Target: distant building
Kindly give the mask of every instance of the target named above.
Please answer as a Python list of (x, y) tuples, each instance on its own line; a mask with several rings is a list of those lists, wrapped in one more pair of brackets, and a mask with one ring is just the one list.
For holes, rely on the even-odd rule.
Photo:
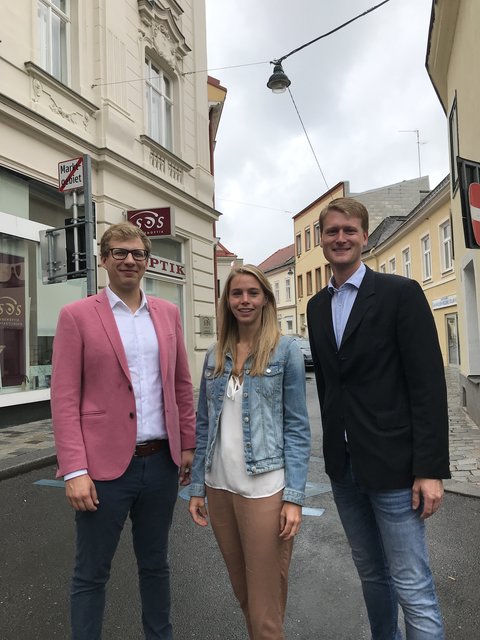
[(217, 278), (216, 282), (217, 290), (217, 300), (221, 296), (227, 278), (231, 270), (235, 266), (242, 266), (244, 262), (243, 258), (239, 258), (236, 254), (230, 251), (219, 241), (216, 246), (216, 252)]
[(277, 304), (278, 318), (278, 322), (281, 333), (285, 335), (296, 334), (298, 330), (296, 322), (295, 279), (295, 250), (294, 243), (277, 251), (262, 262), (258, 266), (266, 275), (272, 287)]

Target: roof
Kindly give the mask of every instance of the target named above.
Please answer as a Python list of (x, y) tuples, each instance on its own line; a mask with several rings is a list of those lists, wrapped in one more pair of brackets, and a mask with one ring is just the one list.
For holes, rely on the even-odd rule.
[(236, 257), (236, 254), (233, 253), (226, 248), (222, 243), (218, 242), (216, 248), (216, 256), (219, 257)]
[(258, 268), (265, 272), (271, 271), (277, 268), (281, 267), (286, 266), (294, 261), (295, 253), (295, 248), (294, 243), (283, 248), (278, 250), (258, 265)]

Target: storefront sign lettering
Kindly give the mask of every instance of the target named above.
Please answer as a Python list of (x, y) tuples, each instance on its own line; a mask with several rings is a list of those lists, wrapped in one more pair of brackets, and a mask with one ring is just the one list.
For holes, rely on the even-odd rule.
[(171, 276), (171, 277), (183, 279), (185, 276), (185, 264), (165, 259), (158, 256), (151, 255), (149, 258), (149, 262), (147, 267), (147, 271)]
[(133, 224), (137, 226), (149, 237), (159, 237), (172, 235), (172, 217), (170, 207), (135, 210), (127, 211), (127, 219)]
[(24, 318), (23, 288), (19, 288), (17, 289), (3, 289), (0, 295), (0, 327), (5, 328), (23, 329), (25, 317)]

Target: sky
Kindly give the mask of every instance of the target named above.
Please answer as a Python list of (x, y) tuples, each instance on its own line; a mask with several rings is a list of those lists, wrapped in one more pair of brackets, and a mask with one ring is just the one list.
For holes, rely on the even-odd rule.
[[(258, 264), (277, 250), (295, 242), (292, 217), (340, 181), (350, 181), (350, 192), (362, 192), (418, 177), (420, 156), (421, 174), (430, 176), (430, 188), (435, 187), (448, 173), (447, 121), (425, 68), (425, 61), (432, 0), (392, 0), (349, 25), (287, 58), (282, 65), (291, 82), (290, 93), (274, 94), (265, 86), (274, 68), (269, 62), (278, 58), (379, 4), (380, 0), (206, 0), (208, 70), (228, 91), (218, 131), (215, 158), (216, 207), (222, 214), (217, 225), (217, 235), (222, 243), (246, 262)], [(292, 96), (314, 151), (314, 156), (292, 100)]]

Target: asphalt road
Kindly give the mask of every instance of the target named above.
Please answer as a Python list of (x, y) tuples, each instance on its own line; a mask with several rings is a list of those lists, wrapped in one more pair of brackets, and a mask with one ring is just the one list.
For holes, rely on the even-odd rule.
[[(73, 517), (61, 487), (35, 484), (39, 480), (54, 480), (54, 467), (49, 467), (0, 482), (0, 640), (44, 640), (69, 638), (68, 611), (68, 592), (73, 553)], [(305, 515), (302, 532), (297, 539), (292, 563), (286, 629), (287, 640), (366, 640), (370, 637), (358, 581), (333, 503), (331, 492), (321, 492), (327, 488), (320, 452), (318, 414), (312, 381), (308, 375), (309, 405), (314, 433), (314, 447), (310, 475), (312, 495), (307, 501), (310, 509), (325, 509), (324, 515)], [(241, 614), (231, 594), (228, 579), (210, 530), (195, 528), (188, 515), (186, 501), (180, 498), (177, 505), (170, 546), (172, 575), (173, 621), (177, 640), (245, 640), (246, 635)], [(479, 606), (480, 602), (480, 500), (449, 494), (441, 510), (428, 523), (432, 562), (449, 640), (475, 640), (480, 638)], [(131, 550), (129, 526), (127, 524), (115, 559), (109, 586), (103, 640), (142, 640), (135, 563)]]

